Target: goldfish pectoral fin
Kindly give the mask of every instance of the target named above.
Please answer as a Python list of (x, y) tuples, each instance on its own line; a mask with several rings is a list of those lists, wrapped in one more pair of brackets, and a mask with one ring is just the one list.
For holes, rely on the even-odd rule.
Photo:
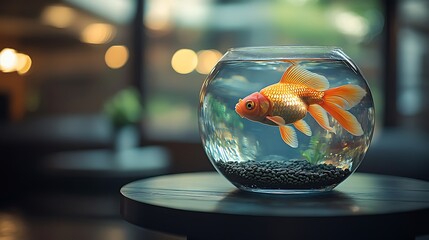
[(309, 71), (297, 65), (291, 65), (285, 72), (281, 78), (280, 83), (290, 83), (303, 85), (308, 87), (319, 91), (323, 91), (329, 88), (329, 83), (327, 79), (323, 76)]
[(293, 148), (297, 148), (298, 146), (298, 141), (297, 137), (296, 132), (291, 126), (279, 126), (280, 133), (283, 140), (283, 141), (291, 147)]
[(280, 126), (281, 126), (285, 125), (285, 121), (282, 117), (278, 116), (267, 116), (266, 118), (276, 124)]
[(329, 124), (329, 120), (327, 114), (327, 113), (321, 106), (317, 105), (311, 105), (308, 107), (308, 111), (310, 114), (316, 121), (321, 127), (330, 132), (336, 133), (335, 132), (335, 131)]
[(358, 121), (354, 115), (347, 111), (343, 109), (339, 106), (335, 104), (324, 104), (323, 107), (334, 119), (336, 119), (341, 126), (350, 133), (355, 136), (362, 136), (363, 134), (363, 130), (360, 123)]
[(303, 133), (308, 136), (312, 136), (312, 132), (309, 125), (303, 120), (301, 120), (303, 119), (299, 120), (293, 123), (293, 124), (297, 129)]

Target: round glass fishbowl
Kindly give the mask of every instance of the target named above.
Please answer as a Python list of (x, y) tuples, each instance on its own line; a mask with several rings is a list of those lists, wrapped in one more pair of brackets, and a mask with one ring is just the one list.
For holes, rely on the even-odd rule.
[(374, 106), (371, 93), (366, 81), (355, 64), (341, 49), (334, 47), (286, 46), (273, 46), (271, 47), (250, 47), (230, 49), (220, 60), (205, 80), (200, 93), (199, 116), (199, 129), (205, 151), (215, 169), (239, 189), (252, 192), (271, 193), (305, 193), (330, 191), (353, 173), (362, 161), (371, 141), (374, 127)]

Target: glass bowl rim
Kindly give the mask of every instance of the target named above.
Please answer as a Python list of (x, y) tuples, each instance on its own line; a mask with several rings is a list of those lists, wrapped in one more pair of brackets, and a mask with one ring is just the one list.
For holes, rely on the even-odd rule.
[(340, 50), (342, 51), (342, 48), (336, 46), (322, 45), (268, 45), (264, 46), (254, 46), (234, 47), (230, 48), (227, 50), (228, 52), (245, 51), (269, 50), (271, 49), (286, 50), (306, 50), (304, 49), (311, 50), (323, 50), (327, 51)]
[(350, 58), (346, 55), (340, 47), (333, 46), (299, 45), (281, 45), (275, 46), (260, 46), (238, 47), (228, 49), (228, 50), (219, 61), (219, 62), (236, 60), (241, 61), (280, 60), (282, 61), (288, 59), (293, 60), (327, 59), (334, 60), (346, 60), (347, 62), (351, 62)]

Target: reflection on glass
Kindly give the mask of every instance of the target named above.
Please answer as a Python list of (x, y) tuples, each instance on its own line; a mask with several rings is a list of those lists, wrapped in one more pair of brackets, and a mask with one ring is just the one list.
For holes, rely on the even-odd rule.
[(23, 220), (20, 216), (16, 214), (4, 213), (0, 213), (0, 239), (5, 240), (15, 240), (24, 239), (29, 236), (27, 236), (28, 229), (27, 229), (25, 224)]

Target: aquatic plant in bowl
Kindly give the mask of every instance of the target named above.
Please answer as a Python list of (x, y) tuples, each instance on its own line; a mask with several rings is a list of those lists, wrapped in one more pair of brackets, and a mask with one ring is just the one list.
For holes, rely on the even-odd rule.
[(217, 64), (204, 82), (200, 93), (199, 120), (200, 133), (205, 151), (216, 170), (240, 189), (253, 192), (274, 193), (302, 193), (327, 191), (332, 189), (353, 173), (362, 161), (371, 141), (374, 127), (374, 107), (371, 92), (366, 81), (355, 64), (341, 49), (334, 47), (285, 47), (259, 47), (230, 49)]

